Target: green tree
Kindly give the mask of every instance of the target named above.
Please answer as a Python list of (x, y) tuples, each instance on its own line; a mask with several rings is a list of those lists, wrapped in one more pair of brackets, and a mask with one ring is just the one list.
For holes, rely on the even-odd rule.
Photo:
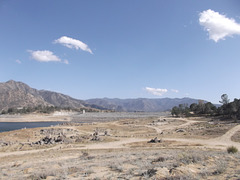
[(222, 100), (220, 101), (218, 101), (224, 105), (228, 104), (230, 100), (228, 99), (228, 95), (227, 94), (223, 94), (221, 97)]
[(176, 116), (179, 117), (180, 111), (180, 109), (176, 106), (174, 106), (171, 111), (172, 116)]
[(217, 109), (216, 110), (216, 106), (215, 106), (210, 102), (206, 103), (205, 102), (204, 114), (214, 114), (215, 113)]
[(15, 111), (14, 110), (13, 108), (9, 108), (7, 112), (10, 114), (11, 114)]
[(198, 108), (198, 104), (196, 103), (194, 103), (190, 105), (190, 111), (191, 111), (195, 113), (196, 113), (196, 112)]

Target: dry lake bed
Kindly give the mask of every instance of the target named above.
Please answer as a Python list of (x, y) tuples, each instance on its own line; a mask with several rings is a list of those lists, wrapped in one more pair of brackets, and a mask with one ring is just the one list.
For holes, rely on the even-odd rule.
[(240, 150), (240, 127), (239, 123), (221, 121), (217, 119), (199, 118), (178, 118), (172, 117), (167, 113), (139, 113), (101, 113), (40, 115), (34, 114), (30, 115), (0, 116), (0, 122), (57, 122), (58, 125), (48, 125), (48, 127), (24, 128), (0, 133), (0, 179), (71, 179), (161, 179), (165, 180), (172, 179), (240, 179), (240, 157), (239, 153), (227, 153), (227, 147), (234, 146)]

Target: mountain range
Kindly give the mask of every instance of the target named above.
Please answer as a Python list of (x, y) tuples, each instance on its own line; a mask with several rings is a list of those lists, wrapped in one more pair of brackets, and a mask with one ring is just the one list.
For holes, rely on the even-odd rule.
[(198, 99), (184, 98), (173, 98), (175, 99), (168, 98), (150, 99), (146, 98), (128, 99), (120, 99), (116, 98), (114, 99), (105, 98), (101, 99), (91, 99), (84, 101), (90, 104), (94, 104), (105, 108), (117, 111), (122, 111), (133, 112), (137, 111), (152, 112), (159, 112), (166, 111), (171, 109), (175, 106), (177, 106), (180, 104), (187, 104), (189, 105), (193, 103), (198, 103)]
[(85, 100), (81, 100), (70, 97), (70, 96), (55, 92), (43, 90), (39, 90), (32, 88), (26, 84), (21, 82), (11, 80), (0, 84), (0, 111), (10, 108), (30, 107), (34, 107), (39, 105), (48, 106), (66, 107), (77, 108), (93, 108), (103, 110), (107, 109), (109, 110), (130, 112), (137, 111), (151, 112), (162, 111), (170, 110), (171, 108), (180, 104), (187, 104), (198, 103), (198, 99), (184, 98), (178, 98), (172, 99), (168, 98), (150, 99), (146, 98), (128, 99), (120, 99), (116, 98), (112, 99), (106, 98), (102, 98)]

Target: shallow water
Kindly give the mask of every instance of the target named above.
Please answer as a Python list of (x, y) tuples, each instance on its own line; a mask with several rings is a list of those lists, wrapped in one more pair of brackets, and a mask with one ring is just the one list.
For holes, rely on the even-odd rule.
[(63, 122), (0, 122), (0, 132), (10, 131), (15, 130), (26, 128), (30, 128), (43, 127), (48, 127), (53, 125), (57, 125)]

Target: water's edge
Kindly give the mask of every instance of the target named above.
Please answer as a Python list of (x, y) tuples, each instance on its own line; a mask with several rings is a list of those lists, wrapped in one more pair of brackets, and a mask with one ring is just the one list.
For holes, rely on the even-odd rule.
[(51, 121), (49, 122), (0, 122), (0, 133), (3, 132), (16, 130), (26, 128), (31, 128), (44, 127), (48, 127), (57, 125), (62, 123), (64, 122), (58, 121), (60, 122), (56, 121)]

